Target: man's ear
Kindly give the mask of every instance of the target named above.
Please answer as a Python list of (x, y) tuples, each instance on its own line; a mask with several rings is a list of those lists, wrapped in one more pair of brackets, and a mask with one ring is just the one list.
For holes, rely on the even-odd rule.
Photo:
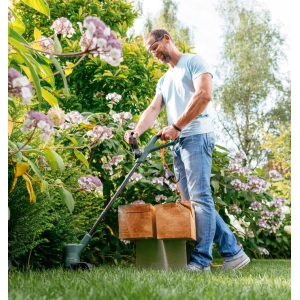
[(167, 43), (169, 43), (171, 40), (171, 38), (166, 34), (164, 34), (164, 37)]

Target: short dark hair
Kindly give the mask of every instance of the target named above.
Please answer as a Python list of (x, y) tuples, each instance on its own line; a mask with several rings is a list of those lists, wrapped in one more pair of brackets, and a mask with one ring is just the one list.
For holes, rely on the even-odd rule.
[(150, 38), (152, 35), (155, 39), (156, 40), (157, 40), (163, 37), (165, 34), (169, 36), (171, 40), (172, 40), (172, 39), (169, 33), (164, 29), (155, 29), (149, 32), (151, 33), (148, 34), (146, 39)]

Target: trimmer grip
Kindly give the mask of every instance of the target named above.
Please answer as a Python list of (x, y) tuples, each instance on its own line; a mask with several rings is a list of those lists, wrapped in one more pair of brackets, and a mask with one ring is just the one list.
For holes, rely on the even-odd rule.
[(138, 149), (138, 146), (136, 138), (133, 137), (134, 133), (135, 132), (131, 132), (131, 136), (129, 137), (131, 141), (131, 144), (130, 144), (132, 148), (132, 150), (137, 149)]

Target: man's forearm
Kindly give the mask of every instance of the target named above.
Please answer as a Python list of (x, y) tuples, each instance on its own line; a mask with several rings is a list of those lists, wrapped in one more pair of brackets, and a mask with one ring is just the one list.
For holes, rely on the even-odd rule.
[(139, 136), (152, 126), (159, 114), (159, 111), (155, 109), (151, 106), (149, 106), (142, 114), (140, 119), (137, 125), (134, 130), (136, 133), (137, 131)]

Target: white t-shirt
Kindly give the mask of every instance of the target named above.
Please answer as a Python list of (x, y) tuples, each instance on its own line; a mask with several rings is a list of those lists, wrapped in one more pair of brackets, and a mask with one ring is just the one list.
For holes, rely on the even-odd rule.
[[(156, 89), (156, 94), (161, 94), (165, 103), (169, 125), (176, 123), (177, 119), (181, 116), (195, 91), (193, 81), (200, 75), (206, 73), (210, 73), (213, 78), (209, 64), (199, 55), (189, 54), (183, 54), (180, 58), (176, 66), (172, 69), (170, 68), (158, 81)], [(203, 112), (183, 128), (180, 134), (180, 137), (184, 137), (197, 134), (207, 133), (213, 131), (213, 125), (210, 110), (210, 102)]]

